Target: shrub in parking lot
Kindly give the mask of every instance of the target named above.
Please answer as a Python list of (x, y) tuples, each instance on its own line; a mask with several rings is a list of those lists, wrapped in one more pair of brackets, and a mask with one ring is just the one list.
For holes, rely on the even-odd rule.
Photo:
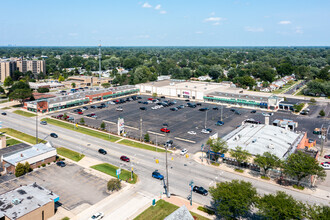
[(85, 124), (84, 118), (81, 118), (80, 120), (80, 124)]
[(47, 165), (44, 163), (43, 162), (41, 166), (44, 167)]
[(67, 114), (65, 112), (63, 115), (63, 119), (66, 120), (67, 120)]
[(119, 179), (112, 179), (108, 181), (107, 186), (107, 190), (111, 192), (120, 190), (121, 188), (121, 183)]
[(144, 138), (145, 142), (149, 142), (150, 141), (150, 137), (148, 133), (147, 132), (144, 136)]
[(22, 163), (18, 163), (16, 166), (15, 171), (15, 176), (18, 177), (24, 175), (26, 173), (26, 169), (25, 165), (21, 164)]
[(319, 113), (320, 116), (323, 117), (325, 116), (325, 111), (322, 109)]
[(101, 129), (104, 130), (106, 126), (104, 122), (102, 122), (100, 126)]

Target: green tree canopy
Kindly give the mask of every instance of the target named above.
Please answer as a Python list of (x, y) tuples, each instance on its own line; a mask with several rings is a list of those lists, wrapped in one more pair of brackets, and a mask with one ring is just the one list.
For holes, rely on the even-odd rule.
[(17, 89), (15, 90), (9, 94), (9, 99), (15, 100), (21, 102), (19, 103), (23, 104), (24, 100), (31, 97), (32, 95), (32, 91), (29, 89)]
[(4, 81), (4, 85), (5, 87), (9, 87), (13, 85), (14, 81), (13, 80), (10, 76), (7, 76)]
[(231, 156), (236, 159), (239, 163), (246, 162), (249, 157), (251, 156), (249, 152), (247, 150), (243, 150), (242, 147), (237, 146), (235, 149), (236, 150), (231, 150), (230, 153)]
[(100, 128), (104, 130), (106, 126), (104, 122), (103, 121), (100, 125)]
[(241, 217), (246, 215), (250, 210), (252, 206), (256, 203), (257, 199), (257, 194), (256, 190), (251, 183), (243, 181), (234, 180), (230, 182), (223, 182), (217, 183), (215, 187), (210, 187), (210, 192), (214, 206), (217, 216), (223, 218), (227, 219), (231, 219)]
[(107, 186), (107, 190), (111, 192), (120, 190), (121, 188), (121, 184), (120, 180), (116, 178), (117, 179), (112, 179), (108, 181)]
[(326, 220), (330, 219), (330, 207), (325, 205), (320, 205), (322, 206), (316, 205), (307, 205), (305, 210), (306, 214), (305, 214), (307, 219), (316, 220)]
[(58, 81), (61, 82), (65, 80), (64, 75), (63, 77), (62, 75), (58, 77)]
[(275, 155), (269, 152), (264, 152), (263, 155), (256, 155), (255, 160), (254, 158), (254, 163), (261, 167), (264, 171), (264, 175), (266, 176), (267, 175), (267, 171), (272, 168), (278, 167), (280, 164), (279, 158)]
[(40, 88), (36, 90), (40, 93), (45, 93), (49, 92), (49, 88)]
[(105, 88), (109, 88), (111, 86), (110, 83), (102, 83), (101, 86)]
[(256, 204), (258, 204), (256, 206), (258, 209), (258, 213), (262, 216), (267, 219), (276, 219), (280, 220), (285, 219), (302, 219), (304, 214), (304, 205), (285, 193), (280, 191), (278, 191), (275, 195), (271, 194), (265, 195), (258, 200)]
[(313, 175), (315, 175), (321, 179), (325, 178), (326, 174), (323, 168), (319, 165), (317, 160), (314, 158), (300, 151), (296, 152), (298, 153), (294, 153), (289, 156), (284, 162), (283, 167), (284, 173), (285, 173), (290, 176), (295, 178), (298, 180), (298, 184), (299, 186), (301, 180), (306, 177)]

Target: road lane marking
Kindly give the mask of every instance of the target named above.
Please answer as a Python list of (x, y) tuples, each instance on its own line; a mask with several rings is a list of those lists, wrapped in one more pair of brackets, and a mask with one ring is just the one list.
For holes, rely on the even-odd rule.
[(161, 136), (166, 136), (163, 134), (151, 131), (146, 131), (149, 133)]

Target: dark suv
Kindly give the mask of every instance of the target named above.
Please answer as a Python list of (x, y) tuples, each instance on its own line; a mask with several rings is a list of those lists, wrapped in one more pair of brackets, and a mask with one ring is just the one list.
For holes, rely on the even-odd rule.
[(208, 195), (208, 191), (202, 187), (196, 186), (193, 187), (193, 192), (195, 192), (203, 195), (206, 196)]
[(107, 153), (104, 149), (100, 149), (97, 151), (101, 154), (106, 155)]

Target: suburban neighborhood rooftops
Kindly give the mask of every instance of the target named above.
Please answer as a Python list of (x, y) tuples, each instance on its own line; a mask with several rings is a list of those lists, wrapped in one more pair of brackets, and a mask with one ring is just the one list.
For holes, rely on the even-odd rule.
[(269, 152), (274, 154), (280, 158), (286, 157), (288, 155), (293, 152), (302, 139), (304, 135), (303, 133), (297, 133), (290, 131), (284, 129), (280, 127), (270, 125), (258, 124), (246, 124), (231, 132), (222, 138), (227, 142), (227, 144), (230, 149), (234, 149), (238, 146), (242, 147), (245, 150), (254, 155), (261, 154), (265, 152)]
[(40, 143), (20, 151), (13, 152), (9, 153), (3, 155), (3, 160), (6, 161), (6, 162), (16, 166), (16, 164), (22, 161), (24, 161), (37, 156), (51, 151), (55, 151), (56, 154), (56, 149), (52, 147), (50, 143), (48, 142), (49, 143), (45, 144)]
[(16, 189), (0, 195), (0, 218), (6, 216), (10, 219), (17, 219), (49, 203), (53, 201), (57, 201), (59, 197), (52, 192), (35, 183), (29, 185), (20, 187)]

